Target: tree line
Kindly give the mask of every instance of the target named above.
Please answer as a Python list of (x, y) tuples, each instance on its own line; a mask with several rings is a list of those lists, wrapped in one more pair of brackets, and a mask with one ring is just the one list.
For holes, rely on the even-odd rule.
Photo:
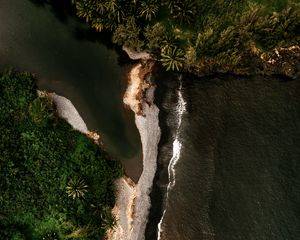
[(300, 6), (298, 0), (283, 1), (279, 0), (270, 1), (258, 0), (250, 1), (244, 0), (238, 1), (232, 0), (153, 0), (71, 0), (76, 9), (77, 15), (87, 22), (97, 31), (110, 31), (114, 33), (112, 39), (114, 43), (125, 46), (138, 51), (148, 51), (169, 70), (182, 70), (199, 72), (208, 61), (212, 65), (220, 65), (237, 66), (246, 56), (253, 56), (253, 48), (268, 53), (272, 48), (289, 46), (300, 42)]

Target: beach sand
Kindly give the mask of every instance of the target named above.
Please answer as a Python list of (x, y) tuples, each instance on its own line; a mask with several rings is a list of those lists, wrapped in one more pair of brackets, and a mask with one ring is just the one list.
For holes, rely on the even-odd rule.
[(90, 138), (97, 144), (100, 144), (100, 136), (99, 134), (95, 132), (89, 131), (86, 124), (70, 100), (62, 96), (58, 95), (55, 93), (50, 93), (43, 91), (38, 90), (38, 95), (41, 97), (49, 97), (53, 102), (55, 104), (58, 116), (64, 119), (75, 129), (85, 134)]
[(136, 185), (130, 182), (126, 178), (122, 178), (116, 181), (117, 190), (117, 198), (116, 205), (113, 211), (118, 221), (117, 227), (108, 234), (107, 239), (112, 240), (143, 240), (145, 237), (145, 229), (147, 224), (149, 211), (151, 204), (149, 195), (151, 191), (157, 166), (157, 149), (160, 138), (160, 132), (158, 116), (159, 110), (155, 104), (153, 103), (154, 97), (155, 86), (147, 81), (145, 78), (151, 74), (151, 67), (138, 64), (131, 71), (129, 77), (129, 85), (124, 97), (124, 103), (130, 107), (135, 114), (135, 122), (140, 134), (143, 152), (143, 171), (139, 180)]
[[(112, 240), (143, 240), (145, 237), (145, 229), (147, 224), (149, 211), (151, 204), (149, 195), (151, 191), (157, 165), (157, 149), (160, 138), (160, 132), (158, 116), (159, 110), (153, 102), (154, 98), (155, 85), (145, 79), (150, 77), (153, 64), (144, 65), (138, 64), (132, 69), (129, 75), (129, 84), (123, 100), (126, 105), (135, 113), (135, 122), (140, 134), (142, 144), (143, 156), (143, 170), (137, 185), (129, 178), (124, 176), (115, 181), (117, 192), (117, 197), (115, 206), (112, 212), (116, 216), (117, 222), (116, 228), (108, 232), (107, 239)], [(58, 115), (63, 118), (75, 129), (89, 136), (97, 142), (99, 138), (98, 134), (89, 131), (84, 121), (70, 100), (55, 93), (48, 93), (39, 91), (40, 96), (47, 96), (53, 101), (56, 106)]]

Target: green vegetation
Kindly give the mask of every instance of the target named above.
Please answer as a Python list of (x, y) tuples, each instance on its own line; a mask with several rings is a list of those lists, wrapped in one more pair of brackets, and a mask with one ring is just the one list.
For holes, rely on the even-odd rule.
[[(98, 31), (108, 30), (113, 32), (113, 42), (138, 51), (149, 51), (158, 59), (162, 60), (167, 69), (181, 69), (201, 73), (208, 63), (211, 67), (223, 65), (229, 69), (240, 65), (242, 61), (263, 53), (267, 53), (275, 47), (286, 47), (300, 42), (300, 0), (238, 0), (144, 0), (140, 1), (134, 0), (71, 0), (77, 10), (77, 15), (82, 18)], [(183, 57), (176, 58), (174, 63), (174, 52), (183, 53)]]
[(180, 67), (181, 68), (183, 64), (184, 60), (184, 54), (182, 50), (175, 47), (173, 48), (169, 47), (165, 47), (167, 48), (162, 49), (161, 57), (162, 65), (166, 67), (167, 71), (168, 70), (172, 69), (174, 72), (175, 68), (178, 72)]
[(122, 174), (122, 170), (118, 162), (111, 160), (107, 154), (83, 134), (72, 129), (70, 125), (56, 115), (55, 108), (50, 99), (46, 97), (41, 98), (37, 96), (34, 78), (29, 73), (18, 73), (9, 71), (0, 75), (0, 161), (0, 239), (101, 239), (108, 228), (112, 228), (117, 220), (111, 215), (111, 209), (115, 203), (113, 180)]

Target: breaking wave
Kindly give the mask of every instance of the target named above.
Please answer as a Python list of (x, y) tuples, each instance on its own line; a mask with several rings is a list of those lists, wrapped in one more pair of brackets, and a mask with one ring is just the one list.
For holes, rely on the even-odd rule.
[[(182, 76), (179, 77), (180, 84), (179, 88), (177, 91), (178, 101), (176, 106), (177, 120), (177, 126), (175, 136), (173, 143), (173, 152), (172, 157), (169, 163), (168, 168), (169, 182), (167, 188), (166, 202), (168, 200), (168, 196), (170, 191), (171, 191), (175, 184), (176, 179), (175, 174), (176, 176), (176, 171), (175, 167), (180, 157), (182, 144), (181, 143), (179, 139), (180, 129), (182, 121), (182, 118), (186, 110), (186, 103), (182, 95)], [(161, 240), (162, 228), (162, 226), (161, 226), (165, 216), (166, 208), (163, 213), (162, 217), (158, 225), (158, 240)]]

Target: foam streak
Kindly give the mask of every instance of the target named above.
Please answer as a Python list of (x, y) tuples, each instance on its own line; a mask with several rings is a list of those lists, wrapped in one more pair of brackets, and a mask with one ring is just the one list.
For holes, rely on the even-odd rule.
[[(172, 157), (169, 163), (168, 167), (169, 183), (167, 189), (166, 201), (168, 200), (169, 194), (173, 187), (174, 187), (176, 179), (176, 171), (175, 167), (180, 157), (182, 144), (181, 143), (179, 139), (180, 129), (182, 121), (182, 117), (186, 110), (186, 103), (183, 98), (182, 93), (182, 86), (181, 75), (179, 79), (180, 81), (180, 86), (177, 92), (178, 96), (178, 102), (176, 107), (177, 119), (177, 126), (175, 136), (175, 138), (173, 142), (173, 152)], [(161, 240), (163, 231), (162, 227), (162, 223), (165, 217), (166, 209), (166, 207), (163, 213), (163, 215), (158, 225), (158, 240)]]

